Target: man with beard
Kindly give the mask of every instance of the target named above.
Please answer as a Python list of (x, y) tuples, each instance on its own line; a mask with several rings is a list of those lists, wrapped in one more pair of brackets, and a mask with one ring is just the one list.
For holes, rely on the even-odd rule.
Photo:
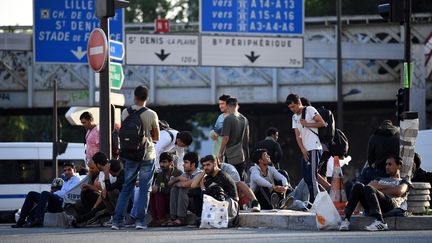
[(171, 176), (176, 177), (181, 176), (182, 172), (174, 166), (174, 161), (172, 153), (163, 152), (160, 156), (159, 160), (160, 164), (161, 172), (156, 175), (152, 188), (150, 199), (149, 209), (153, 219), (149, 226), (153, 227), (157, 227), (162, 225), (166, 221), (166, 217), (169, 212), (170, 197), (171, 187), (168, 182), (169, 182)]
[(204, 171), (197, 176), (194, 180), (192, 184), (192, 188), (202, 187), (203, 193), (213, 197), (217, 200), (222, 201), (227, 201), (229, 204), (228, 209), (229, 225), (234, 226), (236, 221), (238, 217), (239, 208), (238, 203), (239, 198), (235, 182), (227, 173), (221, 170), (218, 166), (216, 159), (213, 155), (207, 155), (201, 159), (201, 163), (203, 167)]
[(183, 226), (187, 224), (186, 218), (188, 209), (194, 206), (190, 204), (189, 191), (190, 191), (193, 178), (198, 175), (202, 171), (198, 167), (198, 162), (199, 158), (197, 153), (191, 152), (187, 152), (184, 156), (183, 160), (184, 172), (181, 176), (176, 177), (172, 176), (168, 183), (168, 186), (172, 186), (170, 193), (170, 211), (171, 219), (166, 224), (166, 226)]

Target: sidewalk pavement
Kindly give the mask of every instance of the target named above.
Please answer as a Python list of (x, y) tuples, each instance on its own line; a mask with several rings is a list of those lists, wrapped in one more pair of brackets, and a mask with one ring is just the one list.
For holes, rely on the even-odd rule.
[[(287, 210), (263, 210), (258, 213), (254, 213), (246, 211), (240, 211), (240, 227), (248, 227), (257, 228), (261, 227), (276, 228), (284, 228), (290, 230), (318, 230), (316, 225), (315, 214), (307, 212), (302, 212)], [(393, 217), (385, 218), (390, 230), (428, 230), (432, 229), (432, 215), (419, 216), (413, 215), (414, 216), (402, 217)], [(351, 230), (364, 230), (364, 227), (370, 224), (375, 220), (371, 217), (353, 215), (351, 219), (351, 224), (350, 226)]]

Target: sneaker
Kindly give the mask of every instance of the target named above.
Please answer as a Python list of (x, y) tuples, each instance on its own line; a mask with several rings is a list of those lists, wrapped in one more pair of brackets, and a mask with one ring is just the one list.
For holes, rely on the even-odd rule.
[(388, 230), (388, 226), (387, 224), (382, 222), (378, 220), (375, 220), (373, 223), (368, 226), (365, 227), (366, 230), (371, 231), (383, 231)]
[(120, 224), (116, 223), (113, 222), (111, 228), (113, 230), (120, 230), (121, 228)]
[(111, 227), (113, 223), (113, 217), (111, 216), (109, 220), (103, 223), (103, 226), (106, 227)]
[(277, 209), (279, 205), (279, 201), (280, 201), (279, 197), (277, 193), (272, 193), (271, 195), (270, 202), (273, 208), (273, 209)]
[(295, 199), (293, 198), (295, 197), (289, 196), (284, 198), (280, 201), (279, 206), (279, 208), (282, 209), (288, 209), (293, 204)]
[(141, 222), (137, 222), (136, 221), (135, 226), (136, 224), (135, 229), (139, 230), (143, 229), (147, 229), (147, 225)]
[(132, 216), (128, 215), (127, 214), (125, 221), (125, 227), (127, 228), (131, 228), (135, 227), (135, 220)]
[(256, 200), (255, 200), (251, 202), (251, 211), (254, 212), (260, 212), (261, 210), (261, 208), (259, 202)]
[(350, 229), (350, 222), (346, 219), (344, 219), (341, 223), (340, 228), (339, 226), (339, 231), (349, 231)]

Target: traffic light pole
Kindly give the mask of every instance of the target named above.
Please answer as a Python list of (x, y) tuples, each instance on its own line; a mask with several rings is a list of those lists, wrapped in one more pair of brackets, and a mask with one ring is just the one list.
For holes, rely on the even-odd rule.
[[(405, 0), (404, 3), (405, 4), (404, 11), (404, 21), (405, 25), (404, 27), (405, 35), (405, 39), (404, 62), (407, 64), (403, 79), (403, 83), (404, 93), (404, 111), (409, 111), (410, 109), (410, 90), (412, 81), (411, 72), (412, 72), (411, 67), (411, 11), (411, 0)], [(404, 79), (407, 78), (407, 80)]]
[[(110, 91), (109, 68), (110, 64), (109, 51), (108, 52), (107, 63), (105, 67), (101, 70), (100, 75), (100, 110), (99, 108), (100, 116), (100, 136), (99, 140), (100, 144), (100, 151), (106, 154), (108, 158), (111, 158), (111, 110)], [(100, 17), (100, 27), (104, 32), (109, 43), (109, 17)]]

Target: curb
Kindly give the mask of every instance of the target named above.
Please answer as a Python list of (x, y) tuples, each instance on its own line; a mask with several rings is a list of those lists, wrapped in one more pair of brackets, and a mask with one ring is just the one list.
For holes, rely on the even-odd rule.
[[(307, 212), (302, 212), (287, 210), (262, 210), (261, 212), (255, 213), (244, 211), (240, 211), (239, 222), (239, 227), (243, 227), (260, 228), (264, 227), (269, 228), (281, 228), (291, 230), (307, 230), (309, 231), (314, 230), (318, 231), (315, 219), (315, 214)], [(390, 230), (428, 230), (432, 229), (432, 216), (426, 215), (424, 216), (392, 217), (385, 218)], [(364, 230), (364, 227), (370, 224), (374, 221), (373, 217), (353, 215), (351, 219), (351, 224), (350, 226), (351, 230)]]

